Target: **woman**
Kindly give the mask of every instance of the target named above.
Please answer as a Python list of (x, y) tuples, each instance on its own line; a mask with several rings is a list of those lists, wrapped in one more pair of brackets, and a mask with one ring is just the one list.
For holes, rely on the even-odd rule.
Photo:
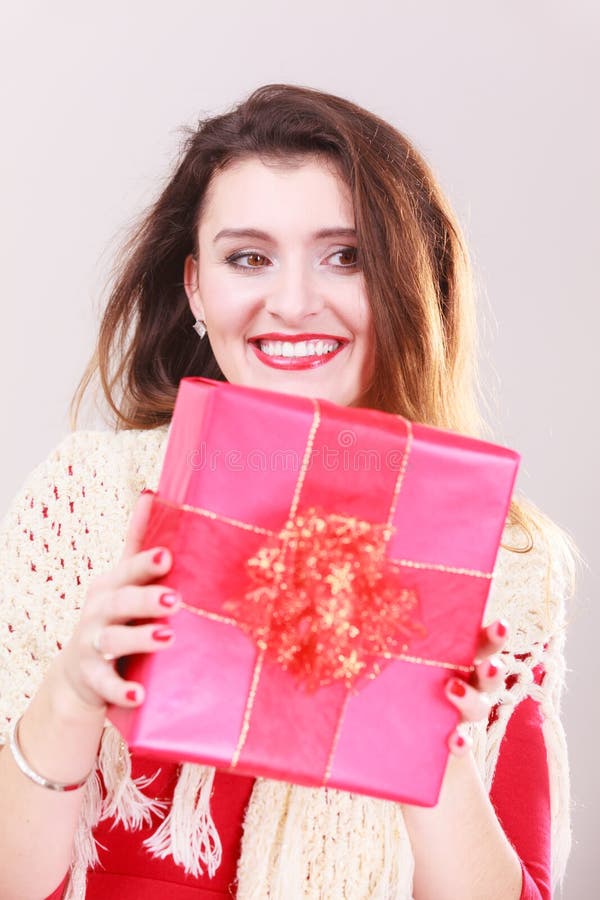
[(189, 136), (176, 172), (127, 245), (103, 320), (96, 352), (74, 398), (74, 412), (96, 371), (114, 416), (114, 432), (74, 431), (31, 476), (4, 519), (1, 587), (4, 665), (0, 721), (11, 748), (0, 753), (0, 844), (2, 897), (105, 897), (214, 897), (237, 893), (240, 898), (531, 898), (548, 897), (563, 872), (569, 846), (568, 775), (559, 705), (563, 676), (564, 605), (573, 557), (563, 533), (522, 500), (513, 500), (497, 565), (472, 684), (449, 680), (446, 697), (459, 709), (463, 724), (449, 740), (451, 753), (439, 803), (433, 810), (219, 773), (202, 766), (162, 767), (130, 756), (113, 728), (104, 725), (107, 702), (133, 707), (143, 702), (143, 687), (119, 677), (113, 659), (135, 652), (158, 652), (172, 645), (172, 630), (146, 621), (176, 614), (180, 599), (153, 582), (168, 573), (173, 559), (165, 547), (139, 552), (150, 501), (141, 489), (156, 487), (178, 383), (183, 376), (199, 375), (403, 414), (408, 418), (478, 436), (491, 436), (477, 413), (474, 361), (474, 315), (467, 259), (456, 224), (428, 168), (413, 147), (392, 126), (341, 98), (299, 87), (269, 84), (225, 115), (206, 120)]

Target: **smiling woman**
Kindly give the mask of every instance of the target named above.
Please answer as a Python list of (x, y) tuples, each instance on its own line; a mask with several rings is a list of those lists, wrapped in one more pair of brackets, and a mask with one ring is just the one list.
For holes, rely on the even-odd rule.
[(467, 256), (456, 221), (423, 158), (392, 125), (343, 98), (297, 85), (264, 85), (226, 114), (206, 119), (189, 133), (173, 176), (125, 245), (101, 324), (97, 348), (72, 400), (73, 424), (90, 383), (98, 376), (111, 417), (111, 431), (73, 431), (29, 477), (2, 523), (0, 581), (0, 738), (9, 746), (0, 753), (0, 892), (3, 898), (139, 898), (268, 898), (438, 900), (507, 900), (548, 898), (564, 872), (570, 842), (568, 765), (560, 716), (565, 610), (573, 569), (573, 551), (563, 532), (519, 495), (511, 502), (471, 681), (449, 678), (445, 698), (457, 709), (460, 725), (448, 738), (451, 754), (437, 807), (428, 809), (337, 791), (244, 777), (196, 765), (161, 765), (132, 753), (105, 719), (108, 703), (133, 710), (144, 702), (144, 686), (121, 677), (114, 660), (125, 655), (160, 652), (173, 644), (174, 632), (163, 619), (181, 610), (181, 597), (159, 585), (174, 561), (167, 548), (141, 549), (151, 505), (147, 489), (157, 485), (179, 383), (183, 377), (199, 376), (400, 414), (409, 419), (479, 437), (493, 437), (476, 404), (475, 309)]
[[(89, 382), (97, 372), (118, 428), (151, 428), (169, 421), (179, 380), (187, 374), (224, 378), (219, 354), (214, 352), (217, 334), (198, 344), (190, 327), (190, 305), (201, 315), (204, 302), (214, 305), (212, 288), (229, 291), (227, 305), (256, 303), (267, 288), (260, 325), (280, 320), (268, 333), (298, 334), (297, 317), (328, 323), (319, 333), (328, 333), (336, 312), (329, 304), (344, 296), (354, 318), (371, 316), (372, 371), (365, 367), (360, 400), (365, 405), (478, 436), (487, 431), (476, 404), (475, 313), (468, 260), (458, 225), (427, 164), (407, 139), (390, 124), (343, 98), (300, 87), (267, 84), (229, 113), (206, 120), (190, 132), (172, 178), (125, 247), (101, 328), (97, 352), (80, 384), (73, 407), (75, 416)], [(336, 363), (352, 354), (347, 348)]]
[[(228, 167), (214, 178), (205, 198), (197, 230), (197, 248), (185, 261), (185, 287), (193, 314), (206, 322), (212, 352), (227, 381), (326, 399), (343, 405), (360, 404), (372, 379), (373, 339), (370, 309), (364, 278), (359, 266), (351, 195), (334, 166), (317, 157), (309, 157), (294, 167), (248, 158)], [(231, 221), (249, 223), (242, 227), (221, 229), (221, 225)]]

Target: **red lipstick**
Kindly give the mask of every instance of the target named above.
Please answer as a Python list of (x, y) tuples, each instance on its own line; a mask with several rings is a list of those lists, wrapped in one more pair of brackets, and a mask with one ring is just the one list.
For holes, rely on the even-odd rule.
[(250, 342), (254, 342), (270, 340), (288, 341), (295, 343), (300, 341), (317, 340), (322, 340), (337, 341), (341, 343), (346, 343), (348, 339), (344, 337), (330, 334), (316, 333), (289, 334), (281, 333), (266, 333), (254, 336), (249, 339)]
[[(289, 370), (312, 369), (327, 363), (342, 350), (348, 342), (347, 338), (324, 334), (295, 334), (269, 333), (256, 336), (249, 340), (253, 350), (260, 361), (269, 366), (281, 370)], [(265, 353), (260, 349), (259, 341), (284, 341), (296, 343), (302, 341), (319, 340), (335, 341), (340, 344), (336, 349), (325, 354), (302, 357), (273, 356)]]

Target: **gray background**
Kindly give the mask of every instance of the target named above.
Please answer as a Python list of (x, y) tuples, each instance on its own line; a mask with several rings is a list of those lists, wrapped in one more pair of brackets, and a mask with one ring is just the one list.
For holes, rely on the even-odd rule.
[(596, 2), (378, 2), (260, 2), (205, 5), (200, 2), (44, 2), (5, 4), (0, 17), (1, 164), (1, 280), (0, 379), (4, 412), (0, 505), (3, 511), (24, 478), (67, 431), (66, 405), (92, 347), (102, 290), (112, 254), (127, 223), (152, 198), (178, 147), (178, 126), (223, 109), (265, 82), (286, 81), (324, 89), (355, 100), (405, 130), (431, 162), (459, 215), (471, 247), (480, 286), (482, 325), (482, 373), (493, 407), (497, 439), (522, 452), (521, 489), (573, 534), (587, 560), (572, 613), (568, 646), (569, 688), (564, 707), (573, 769), (575, 841), (563, 897), (573, 900), (597, 896), (598, 768), (594, 763), (600, 736), (594, 642), (599, 629), (597, 552), (592, 518), (600, 500), (596, 465), (600, 448), (597, 419), (598, 245), (598, 10)]

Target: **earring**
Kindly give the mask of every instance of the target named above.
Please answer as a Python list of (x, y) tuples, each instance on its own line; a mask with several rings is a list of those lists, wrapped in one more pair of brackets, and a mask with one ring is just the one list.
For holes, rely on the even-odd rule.
[(193, 326), (192, 326), (197, 333), (201, 339), (206, 335), (207, 331), (204, 321), (198, 318)]

